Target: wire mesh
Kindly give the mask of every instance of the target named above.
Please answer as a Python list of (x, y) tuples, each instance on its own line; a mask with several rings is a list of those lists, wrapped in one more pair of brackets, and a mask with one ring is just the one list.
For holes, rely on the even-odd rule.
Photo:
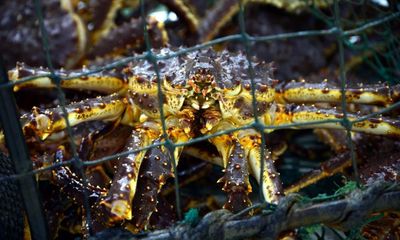
[[(158, 55), (153, 52), (145, 20), (143, 22), (143, 27), (146, 49), (144, 53), (124, 58), (94, 69), (88, 70), (73, 76), (67, 77), (59, 75), (53, 66), (48, 37), (41, 10), (41, 0), (34, 0), (35, 9), (42, 38), (43, 51), (50, 74), (25, 77), (17, 82), (1, 83), (0, 88), (10, 90), (15, 86), (43, 77), (49, 77), (56, 87), (58, 100), (65, 118), (67, 134), (72, 150), (72, 160), (55, 163), (42, 168), (26, 171), (19, 171), (15, 174), (0, 178), (0, 182), (12, 179), (22, 179), (56, 169), (62, 166), (74, 166), (79, 172), (85, 190), (88, 184), (84, 169), (89, 166), (98, 165), (136, 152), (145, 151), (153, 147), (163, 146), (171, 152), (173, 172), (177, 173), (175, 155), (173, 154), (176, 148), (185, 146), (244, 129), (256, 129), (262, 137), (262, 146), (266, 143), (264, 132), (272, 130), (294, 128), (308, 124), (314, 126), (327, 123), (340, 123), (347, 132), (347, 143), (350, 148), (353, 170), (358, 181), (358, 169), (353, 144), (351, 138), (351, 131), (354, 124), (373, 117), (379, 116), (399, 107), (399, 102), (375, 112), (354, 120), (348, 118), (345, 92), (346, 88), (346, 65), (345, 61), (346, 47), (360, 51), (364, 61), (382, 77), (386, 82), (395, 83), (399, 78), (399, 37), (388, 23), (400, 20), (400, 12), (396, 10), (388, 13), (383, 12), (373, 19), (369, 19), (362, 23), (347, 20), (341, 17), (341, 13), (338, 0), (333, 2), (333, 13), (330, 18), (317, 8), (312, 8), (314, 14), (325, 20), (329, 28), (321, 30), (307, 30), (263, 36), (251, 36), (246, 31), (245, 9), (247, 1), (238, 1), (239, 7), (239, 19), (240, 33), (222, 37), (190, 47), (179, 49), (171, 55)], [(66, 98), (60, 83), (65, 80), (86, 76), (106, 70), (110, 70), (140, 60), (146, 60), (153, 64), (157, 79), (158, 95), (158, 100), (162, 126), (162, 142), (139, 148), (132, 151), (123, 152), (91, 161), (85, 161), (79, 157), (76, 145), (73, 140), (73, 131), (69, 122), (66, 106)], [(164, 94), (162, 90), (160, 75), (157, 62), (183, 55), (187, 53), (223, 43), (233, 41), (240, 41), (244, 46), (249, 68), (249, 76), (251, 76), (251, 90), (254, 122), (248, 125), (222, 131), (204, 136), (200, 136), (183, 143), (175, 143), (168, 137), (165, 120), (163, 105)], [(336, 38), (339, 55), (340, 88), (342, 93), (341, 106), (344, 117), (340, 119), (317, 121), (306, 123), (287, 124), (278, 126), (268, 126), (260, 123), (257, 111), (256, 92), (252, 62), (251, 44), (257, 42), (269, 42), (297, 38), (313, 37), (316, 36), (332, 36)], [(88, 193), (84, 190), (83, 194), (84, 202), (84, 210), (87, 226), (86, 234), (91, 235), (91, 213), (88, 198)], [(174, 181), (177, 216), (182, 219), (178, 174), (175, 175)], [(47, 238), (46, 228), (31, 229), (34, 239), (40, 239)], [(43, 216), (33, 216), (28, 214), (32, 209), (26, 208), (31, 226), (35, 228), (34, 223), (43, 223)], [(145, 2), (141, 0), (140, 5), (141, 18), (146, 19)], [(356, 44), (348, 40), (355, 36), (361, 36), (363, 44)], [(12, 114), (14, 126), (19, 128), (17, 114)], [(261, 161), (260, 175), (262, 179), (265, 166), (265, 161)], [(263, 182), (260, 178), (260, 199), (263, 199)], [(25, 160), (29, 160), (27, 149), (17, 150), (26, 153)], [(265, 158), (265, 149), (261, 147), (261, 159)], [(32, 185), (22, 185), (22, 189), (33, 189)], [(366, 1), (352, 1), (356, 4), (363, 5)], [(375, 42), (371, 42), (371, 35), (378, 36)], [(363, 19), (354, 11), (351, 15)], [(20, 132), (17, 137), (24, 139)], [(35, 195), (34, 199), (39, 199)]]

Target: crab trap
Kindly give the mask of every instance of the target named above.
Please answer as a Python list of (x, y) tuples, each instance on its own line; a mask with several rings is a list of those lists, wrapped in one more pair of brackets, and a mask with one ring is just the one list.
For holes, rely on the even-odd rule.
[(110, 1), (70, 0), (18, 0), (0, 2), (0, 29), (0, 121), (0, 239), (330, 239), (400, 239), (400, 3), (394, 0), (355, 0), (351, 1), (313, 0), (169, 0), (147, 1), (121, 0)]

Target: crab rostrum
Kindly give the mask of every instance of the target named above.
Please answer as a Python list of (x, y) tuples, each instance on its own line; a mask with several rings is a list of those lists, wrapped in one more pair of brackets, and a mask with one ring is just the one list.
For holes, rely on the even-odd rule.
[[(61, 78), (60, 87), (79, 90), (91, 90), (108, 95), (69, 104), (65, 107), (69, 115), (64, 116), (59, 107), (46, 109), (34, 108), (31, 113), (22, 116), (23, 133), (27, 136), (44, 141), (66, 128), (66, 117), (71, 125), (75, 126), (84, 122), (98, 120), (131, 126), (133, 129), (124, 149), (132, 153), (118, 159), (116, 171), (109, 190), (100, 194), (99, 200), (93, 204), (93, 221), (96, 229), (100, 229), (121, 221), (133, 219), (133, 223), (137, 229), (147, 228), (151, 214), (157, 211), (157, 195), (168, 178), (174, 175), (171, 162), (174, 158), (177, 165), (185, 142), (200, 136), (205, 136), (236, 128), (241, 128), (226, 134), (212, 136), (208, 139), (217, 149), (221, 157), (219, 163), (224, 169), (224, 174), (220, 180), (228, 197), (224, 207), (236, 213), (251, 204), (248, 194), (252, 191), (248, 175), (253, 175), (257, 181), (263, 181), (263, 195), (267, 202), (277, 203), (283, 194), (279, 174), (275, 169), (271, 154), (267, 149), (263, 149), (264, 153), (261, 157), (261, 132), (250, 127), (256, 120), (266, 126), (284, 126), (294, 128), (321, 128), (344, 129), (339, 121), (333, 121), (320, 124), (314, 121), (343, 119), (344, 115), (339, 109), (320, 109), (310, 103), (341, 102), (341, 89), (330, 84), (325, 80), (318, 84), (311, 84), (304, 81), (285, 83), (280, 83), (272, 78), (272, 65), (252, 59), (248, 61), (245, 54), (240, 53), (218, 52), (208, 49), (182, 54), (177, 57), (166, 58), (176, 52), (166, 48), (154, 52), (167, 60), (159, 60), (154, 64), (146, 60), (132, 62), (123, 67), (90, 74), (80, 77), (85, 70), (69, 71), (61, 70), (56, 72)], [(345, 93), (346, 102), (389, 106), (400, 98), (399, 85), (391, 87), (380, 85), (347, 89)], [(42, 75), (50, 73), (44, 69), (35, 69), (21, 64), (9, 72), (10, 79), (16, 82), (16, 89), (27, 88), (53, 88), (54, 84), (49, 78)], [(352, 126), (352, 131), (381, 135), (400, 136), (400, 121), (379, 116), (356, 122)], [(179, 146), (172, 153), (161, 143), (168, 139)], [(44, 76), (33, 81), (17, 83), (21, 78), (36, 75)], [(347, 117), (351, 121), (363, 116), (348, 113)], [(166, 134), (163, 133), (163, 121), (160, 116), (161, 106), (163, 111)], [(153, 144), (158, 145), (148, 150), (134, 151)], [(140, 172), (141, 163), (148, 161), (145, 168)], [(158, 83), (160, 83), (162, 95), (158, 91)], [(293, 124), (305, 123), (305, 125), (285, 126)], [(261, 172), (262, 161), (266, 168)], [(155, 68), (160, 72), (158, 80)], [(137, 186), (138, 181), (142, 181), (143, 185)], [(265, 132), (273, 131), (267, 128)]]

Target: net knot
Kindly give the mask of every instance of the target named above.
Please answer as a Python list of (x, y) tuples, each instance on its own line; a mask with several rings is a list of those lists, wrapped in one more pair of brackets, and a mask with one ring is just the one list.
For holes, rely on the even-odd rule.
[(61, 82), (61, 78), (58, 74), (52, 73), (50, 76), (50, 78), (53, 84), (57, 86), (60, 86)]
[(264, 125), (262, 123), (258, 122), (253, 122), (252, 125), (252, 127), (260, 133), (263, 133), (264, 129)]
[(340, 123), (346, 130), (350, 131), (352, 128), (352, 122), (347, 118), (343, 118), (340, 122)]

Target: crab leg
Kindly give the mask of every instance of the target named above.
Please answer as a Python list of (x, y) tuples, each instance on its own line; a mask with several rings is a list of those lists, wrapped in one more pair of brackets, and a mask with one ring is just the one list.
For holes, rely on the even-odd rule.
[(51, 186), (49, 187), (41, 188), (41, 195), (45, 197), (43, 197), (43, 208), (46, 218), (51, 239), (55, 239), (58, 237), (58, 233), (61, 226), (61, 222), (65, 219), (65, 213), (66, 209), (70, 207), (69, 199), (67, 199), (60, 194), (58, 187)]
[[(238, 131), (238, 137), (243, 146), (247, 149), (249, 149), (248, 157), (252, 172), (254, 176), (260, 185), (260, 178), (263, 182), (263, 187), (262, 189), (263, 195), (266, 201), (274, 203), (277, 203), (279, 199), (283, 196), (283, 192), (282, 183), (280, 179), (279, 174), (276, 169), (273, 161), (271, 152), (266, 149), (265, 146), (261, 146), (261, 138), (260, 134), (256, 131), (251, 129), (246, 131)], [(261, 179), (261, 161), (264, 161), (264, 168)], [(264, 156), (261, 155), (261, 147), (265, 148), (264, 149)]]
[[(83, 195), (84, 191), (88, 191), (89, 201), (90, 206), (94, 203), (99, 200), (100, 196), (105, 194), (105, 189), (100, 188), (90, 184), (90, 182), (85, 188), (81, 180), (70, 168), (71, 167), (63, 166), (53, 170), (54, 182), (55, 180), (56, 185), (60, 187), (62, 192), (64, 192), (79, 205), (83, 205)], [(61, 145), (55, 153), (55, 162), (61, 162), (65, 161), (64, 157), (65, 153), (65, 148)]]
[[(86, 193), (88, 197), (88, 204), (92, 208), (88, 210), (93, 213), (93, 206), (106, 194), (106, 190), (99, 187), (94, 186), (89, 183), (85, 186), (80, 178), (67, 166), (63, 166), (53, 170), (54, 181), (57, 186), (60, 187), (61, 191), (65, 193), (73, 202), (79, 206), (83, 206), (85, 204), (84, 201), (83, 194)], [(55, 162), (60, 162), (64, 161), (65, 149), (61, 145), (55, 154)], [(94, 220), (93, 225), (95, 228), (98, 216), (92, 214)], [(85, 219), (84, 213), (82, 216), (85, 223)]]
[[(153, 186), (157, 186), (155, 193), (151, 188), (142, 189), (141, 191), (148, 191), (137, 195), (139, 199), (146, 193), (148, 196), (152, 196), (153, 200), (157, 198), (157, 194), (164, 184), (166, 179), (172, 175), (166, 170), (171, 161), (172, 157), (168, 156), (163, 146), (160, 150), (148, 150), (148, 155), (145, 157), (146, 151), (134, 152), (123, 158), (118, 161), (117, 171), (114, 176), (108, 196), (101, 202), (99, 207), (106, 207), (113, 216), (109, 218), (111, 222), (126, 219), (132, 219), (132, 201), (136, 195), (137, 184), (140, 166), (144, 158), (149, 159), (145, 161), (151, 161), (149, 168), (154, 168), (154, 171), (149, 170), (149, 175), (142, 174), (140, 178), (145, 177), (144, 181)], [(125, 147), (125, 151), (132, 151), (156, 143), (160, 141), (161, 131), (161, 123), (148, 120), (133, 131), (128, 143)], [(179, 114), (168, 116), (165, 120), (167, 128), (167, 133), (174, 143), (180, 143), (190, 140), (190, 127), (193, 117), (190, 109), (183, 109)], [(142, 208), (133, 210), (139, 215), (137, 216), (133, 215), (135, 223), (141, 228), (147, 225), (150, 217), (155, 208), (150, 207), (148, 208)], [(173, 154), (177, 162), (183, 147), (178, 147)], [(155, 178), (152, 174), (157, 171), (160, 175)], [(154, 159), (158, 161), (153, 163)], [(143, 201), (145, 200), (134, 200), (137, 201)], [(162, 159), (166, 160), (160, 161)], [(161, 169), (165, 170), (159, 171)]]
[[(157, 207), (158, 199), (158, 195), (167, 179), (174, 176), (172, 165), (172, 160), (175, 160), (175, 165), (178, 165), (179, 159), (183, 149), (183, 147), (176, 147), (172, 158), (170, 150), (163, 146), (160, 146), (149, 149), (143, 162), (138, 182), (141, 183), (137, 185), (137, 192), (133, 201), (132, 218), (132, 223), (134, 227), (133, 231), (139, 231), (148, 227), (150, 223), (150, 219), (153, 213), (158, 211)], [(176, 115), (171, 115), (167, 117), (165, 121), (169, 138), (176, 144), (177, 144), (189, 141), (192, 135), (190, 131), (194, 117), (191, 109), (184, 109)], [(154, 143), (160, 143), (161, 139), (157, 139)]]
[(197, 31), (200, 24), (199, 19), (199, 18), (192, 9), (189, 5), (188, 1), (180, 0), (160, 0), (161, 3), (166, 5), (170, 9), (175, 12), (185, 21), (186, 21), (189, 26), (190, 31), (195, 32)]
[[(311, 124), (312, 122), (330, 120), (341, 120), (345, 115), (335, 109), (320, 109), (311, 106), (287, 105), (278, 105), (275, 113), (269, 113), (264, 115), (264, 123), (268, 126), (277, 126), (289, 124), (307, 124), (294, 127), (299, 129), (306, 128), (316, 128), (339, 129), (345, 129), (339, 122), (332, 122)], [(352, 131), (362, 132), (379, 135), (387, 135), (400, 136), (400, 121), (382, 117), (377, 118), (370, 118), (366, 120), (360, 121), (352, 124)], [(348, 114), (347, 117), (350, 121), (354, 121), (361, 117), (353, 114)]]
[[(99, 224), (99, 213), (95, 211), (95, 207), (100, 200), (107, 194), (104, 183), (109, 183), (109, 178), (105, 172), (103, 166), (99, 165), (91, 166), (86, 168), (84, 173), (87, 177), (88, 182), (86, 187), (73, 171), (71, 171), (70, 167), (64, 166), (52, 171), (53, 172), (55, 184), (59, 186), (67, 195), (70, 198), (76, 203), (82, 206), (84, 204), (82, 196), (84, 192), (88, 193), (90, 210), (93, 214), (93, 220), (92, 222), (95, 229), (102, 228)], [(110, 124), (102, 125), (82, 138), (81, 142), (80, 142), (78, 154), (80, 159), (84, 161), (89, 161), (93, 152), (96, 141), (102, 136), (109, 133), (114, 129), (118, 122)], [(65, 155), (65, 151), (62, 145), (55, 153), (56, 162), (64, 161)], [(88, 222), (83, 213), (83, 216), (83, 223)]]
[(218, 136), (210, 140), (217, 148), (223, 157), (225, 169), (224, 170), (225, 173), (223, 177), (218, 180), (218, 183), (224, 183), (222, 190), (226, 192), (228, 196), (228, 200), (223, 207), (233, 212), (238, 212), (252, 204), (248, 196), (248, 195), (252, 190), (249, 180), (249, 172), (247, 160), (247, 156), (248, 154), (238, 139), (232, 136)]
[[(98, 73), (90, 74), (86, 76), (74, 77), (89, 70), (84, 68), (80, 71), (74, 71), (60, 70), (55, 73), (63, 78), (71, 78), (67, 80), (61, 80), (60, 85), (64, 89), (91, 90), (108, 94), (124, 90), (127, 86), (127, 82), (119, 71), (111, 70), (104, 70)], [(47, 69), (30, 67), (22, 63), (17, 63), (16, 67), (8, 72), (10, 81), (15, 82), (14, 91), (17, 91), (24, 88), (53, 88), (56, 86), (48, 76), (52, 73)], [(46, 76), (37, 78), (28, 82), (18, 83), (19, 80), (26, 77), (33, 77), (40, 75), (48, 75)]]
[[(157, 206), (159, 193), (169, 177), (173, 177), (174, 175), (172, 167), (172, 157), (170, 152), (165, 146), (157, 146), (159, 147), (154, 147), (149, 150), (143, 160), (142, 167), (141, 167), (135, 196), (133, 200), (132, 214), (132, 218), (131, 222), (133, 226), (133, 231), (139, 231), (145, 229), (149, 226), (151, 217), (153, 213), (158, 211)], [(171, 139), (176, 143), (184, 142), (189, 140), (187, 133), (177, 126), (173, 127), (170, 127), (168, 133)], [(181, 147), (177, 147), (174, 152), (176, 164), (178, 164), (178, 161), (183, 148)], [(153, 143), (159, 144), (162, 139), (158, 139)]]
[[(114, 222), (132, 218), (132, 200), (135, 195), (137, 186), (137, 182), (140, 166), (147, 151), (137, 151), (136, 150), (149, 145), (161, 134), (157, 131), (151, 130), (138, 129), (132, 131), (130, 138), (125, 146), (124, 151), (134, 151), (128, 155), (119, 159), (114, 177), (109, 191), (105, 199), (101, 201), (98, 207), (103, 216), (100, 216), (103, 220), (102, 224), (107, 227)], [(107, 216), (109, 212), (112, 216)]]
[[(263, 196), (267, 201), (276, 203), (280, 196), (284, 195), (283, 194), (281, 183), (279, 179), (279, 172), (277, 172), (274, 165), (274, 161), (281, 152), (276, 153), (272, 152), (272, 154), (265, 149), (264, 148), (265, 159), (266, 159), (264, 168), (263, 181)], [(260, 144), (260, 137), (255, 133), (256, 137), (248, 136), (252, 140), (249, 142), (248, 140), (242, 139), (245, 145), (245, 148), (251, 148), (250, 152), (249, 159), (251, 170), (250, 172), (255, 179), (259, 182), (260, 178), (261, 162), (261, 154), (259, 149), (252, 145)], [(189, 146), (185, 148), (184, 153), (189, 155), (220, 166), (224, 167), (223, 163), (224, 161), (218, 156), (216, 156), (200, 149)], [(236, 161), (231, 162), (237, 162), (237, 158)]]
[[(145, 45), (144, 41), (144, 32), (142, 28), (143, 24), (143, 19), (131, 19), (130, 22), (124, 23), (116, 28), (113, 29), (98, 41), (89, 52), (87, 57), (90, 59), (95, 59), (101, 57), (117, 58), (123, 54), (137, 50), (142, 51)], [(168, 41), (168, 37), (165, 29), (163, 23), (159, 22), (151, 16), (146, 22), (149, 35), (150, 36), (151, 44), (154, 48), (159, 48), (165, 46)]]
[[(250, 202), (248, 195), (251, 191), (251, 186), (249, 182), (249, 165), (255, 177), (259, 180), (260, 178), (261, 161), (262, 161), (260, 152), (261, 138), (258, 132), (254, 130), (241, 130), (229, 135), (223, 135), (215, 137), (209, 140), (216, 146), (222, 158), (223, 165), (225, 168), (225, 175), (218, 181), (224, 183), (223, 189), (228, 195), (228, 200), (224, 207), (232, 211), (237, 212), (249, 206)], [(276, 171), (271, 158), (267, 157), (262, 180), (264, 184), (263, 191), (263, 195), (267, 201), (276, 203), (279, 198), (282, 194), (282, 187), (279, 179), (279, 175)], [(232, 128), (228, 122), (222, 122), (213, 129), (213, 132), (222, 129)]]
[[(80, 178), (67, 166), (63, 166), (53, 171), (54, 179), (55, 184), (60, 187), (62, 192), (63, 192), (79, 206), (85, 205), (83, 195), (86, 191), (88, 198), (88, 203), (90, 207), (89, 211), (91, 212), (92, 220), (91, 225), (96, 232), (104, 228), (104, 215), (102, 215), (102, 212), (98, 212), (98, 202), (105, 197), (107, 193), (106, 189), (103, 189), (98, 186), (95, 186), (89, 183), (85, 186)], [(60, 162), (64, 161), (65, 150), (63, 146), (60, 146), (55, 155), (56, 162)], [(83, 220), (82, 225), (85, 231), (85, 223), (86, 221), (85, 214), (82, 214)]]
[(232, 18), (235, 14), (239, 12), (240, 6), (240, 1), (244, 7), (248, 3), (258, 3), (269, 4), (279, 8), (284, 9), (288, 11), (299, 11), (303, 9), (312, 3), (320, 7), (325, 7), (328, 5), (326, 1), (311, 1), (309, 4), (307, 1), (299, 0), (286, 0), (282, 1), (270, 0), (240, 0), (242, 1), (234, 0), (220, 0), (222, 1), (217, 1), (214, 7), (208, 11), (207, 15), (204, 18), (201, 25), (199, 30), (200, 34), (200, 42), (204, 42), (213, 39), (228, 22), (232, 20)]
[(209, 152), (204, 149), (200, 149), (190, 145), (185, 147), (183, 153), (189, 156), (194, 157), (218, 166), (224, 167), (222, 158), (218, 155), (213, 154)]
[[(338, 103), (342, 101), (342, 95), (341, 88), (330, 84), (326, 80), (321, 83), (307, 83), (303, 80), (299, 82), (294, 81), (281, 85), (276, 88), (276, 98), (279, 103), (305, 103), (328, 102), (333, 102)], [(356, 88), (345, 88), (345, 96), (346, 102), (351, 103), (383, 105), (386, 106), (400, 100), (400, 85), (396, 85), (391, 87), (379, 85), (366, 85), (364, 86), (360, 86)]]
[[(285, 189), (285, 193), (297, 192), (306, 187), (320, 180), (334, 175), (344, 170), (352, 165), (351, 157), (351, 153), (346, 144), (347, 140), (347, 136), (344, 130), (321, 129), (317, 129), (313, 131), (322, 141), (331, 146), (331, 148), (337, 153), (332, 158), (325, 162), (320, 165), (320, 168), (312, 171), (303, 176), (301, 180), (293, 184)], [(354, 144), (354, 146), (357, 150), (357, 144)]]
[[(112, 186), (108, 194), (106, 190), (88, 183), (87, 187), (85, 188), (82, 182), (72, 170), (68, 167), (61, 167), (53, 171), (55, 183), (61, 187), (62, 191), (67, 193), (67, 195), (77, 203), (81, 205), (83, 204), (82, 195), (84, 191), (88, 192), (89, 200), (89, 205), (91, 206), (92, 218), (92, 224), (93, 228), (96, 232), (112, 225), (111, 224), (116, 218), (112, 211), (104, 208), (103, 204), (111, 198), (119, 198), (115, 204), (119, 203), (123, 204), (132, 205), (125, 202), (121, 202), (121, 198), (127, 198), (127, 201), (131, 201), (130, 193), (129, 188), (126, 188), (124, 180), (132, 174), (130, 173), (123, 175), (125, 171), (133, 171), (137, 176), (138, 174), (140, 163), (144, 155), (145, 151), (138, 152), (139, 157), (135, 160), (139, 162), (137, 167), (132, 167), (135, 163), (128, 162), (135, 153), (127, 156), (124, 160), (119, 162), (120, 165), (117, 172)], [(96, 143), (88, 144), (92, 141), (94, 141), (98, 134), (84, 138), (80, 145), (79, 152), (80, 158), (87, 159), (92, 152), (91, 146)], [(132, 145), (140, 143), (146, 143), (143, 137), (140, 140), (137, 131), (133, 131), (133, 136), (128, 143), (126, 148), (132, 147)], [(55, 157), (57, 162), (64, 161), (65, 155), (65, 151), (62, 145), (57, 151)], [(136, 187), (136, 178), (131, 182), (134, 190)], [(114, 192), (119, 192), (118, 196), (112, 194)], [(107, 127), (104, 131), (108, 132)]]
[[(231, 20), (233, 15), (239, 11), (240, 6), (238, 1), (218, 1), (213, 9), (209, 11), (199, 27), (200, 42), (204, 42), (209, 41), (216, 36), (221, 29), (227, 22)], [(223, 16), (223, 18), (219, 17)]]
[[(71, 127), (79, 124), (85, 122), (97, 120), (108, 121), (113, 121), (120, 118), (125, 110), (126, 106), (126, 100), (121, 100), (118, 95), (114, 94), (109, 96), (90, 99), (75, 103), (72, 103), (65, 106), (67, 113), (67, 117)], [(63, 112), (60, 107), (49, 109), (42, 109), (34, 107), (31, 113), (23, 115), (21, 118), (23, 129), (25, 136), (38, 136), (41, 140), (45, 140), (50, 134), (63, 130), (67, 127), (65, 119), (63, 116)]]
[[(359, 180), (363, 183), (367, 184), (376, 179), (383, 177), (387, 181), (395, 180), (397, 175), (396, 167), (399, 165), (399, 154), (395, 153), (399, 145), (399, 141), (382, 136), (368, 135), (357, 133), (351, 135), (354, 149), (353, 150), (354, 157), (357, 162), (357, 167), (359, 174)], [(322, 163), (319, 168), (308, 173), (293, 185), (284, 190), (286, 193), (298, 191), (320, 180), (334, 175), (338, 173), (343, 173), (344, 170), (352, 166), (352, 152), (347, 143), (347, 136), (345, 131), (326, 129), (316, 129), (315, 132), (321, 140), (331, 147), (335, 154), (332, 158)]]
[[(217, 154), (214, 153), (205, 147), (203, 147), (198, 145), (192, 146), (194, 145), (185, 146), (183, 152), (185, 155), (193, 157), (210, 163), (216, 165), (223, 167), (224, 167), (222, 158)], [(275, 160), (286, 151), (287, 147), (288, 146), (284, 143), (279, 143), (281, 144), (277, 144), (270, 146), (272, 154), (272, 159)]]
[[(97, 147), (97, 143), (101, 138), (106, 137), (112, 133), (116, 127), (118, 125), (119, 121), (113, 123), (104, 125), (99, 127), (94, 131), (91, 132), (82, 138), (78, 151), (79, 157), (82, 161), (89, 161), (93, 159), (94, 152)], [(99, 164), (101, 165), (90, 166), (86, 167), (85, 172), (88, 182), (98, 187), (106, 187), (111, 180), (107, 174), (104, 168), (106, 164)]]
[[(163, 146), (159, 146), (150, 149), (146, 155), (142, 165), (137, 187), (137, 194), (133, 201), (132, 217), (132, 223), (135, 228), (134, 231), (139, 231), (148, 227), (151, 215), (157, 211), (158, 195), (162, 187), (166, 182), (167, 179), (174, 176), (171, 161), (172, 157), (168, 149)], [(160, 138), (154, 142), (155, 143), (160, 143)]]
[(314, 170), (302, 177), (300, 181), (286, 188), (285, 189), (285, 194), (293, 193), (298, 192), (302, 189), (312, 184), (317, 182), (322, 179), (335, 175), (337, 173), (341, 172), (352, 165), (351, 159), (349, 150), (338, 154), (334, 157), (326, 162), (321, 164), (320, 169)]

